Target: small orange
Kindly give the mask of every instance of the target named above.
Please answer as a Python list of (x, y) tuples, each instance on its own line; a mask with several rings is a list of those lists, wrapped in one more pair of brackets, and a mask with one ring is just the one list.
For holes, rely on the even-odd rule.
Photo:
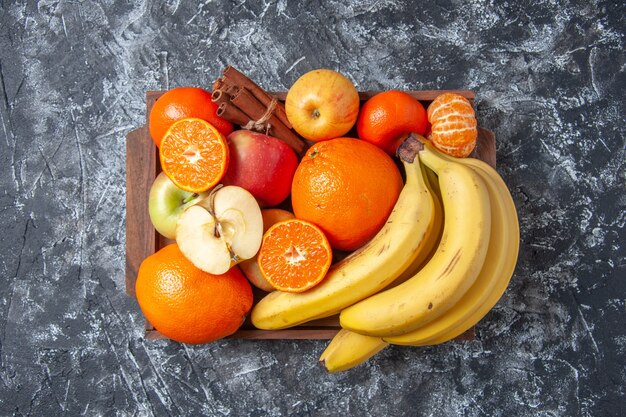
[(232, 268), (227, 273), (220, 275), (213, 275), (200, 270), (185, 258), (176, 244), (170, 244), (145, 259), (140, 266), (136, 282), (136, 296), (140, 307), (148, 321), (160, 332), (167, 337), (179, 342), (195, 344), (206, 343), (231, 335), (240, 327), (252, 306), (253, 296), (250, 285), (237, 266)]
[(185, 191), (194, 192), (201, 192), (206, 191), (218, 183), (222, 178), (227, 170), (229, 159), (229, 148), (225, 137), (214, 127), (209, 123), (199, 118), (187, 118), (175, 122), (168, 130), (164, 136), (159, 149), (161, 168), (174, 184)]
[(184, 118), (199, 118), (209, 122), (221, 133), (226, 136), (233, 131), (233, 124), (217, 115), (217, 111), (218, 105), (211, 100), (211, 93), (203, 89), (195, 87), (180, 87), (169, 90), (157, 99), (151, 110), (149, 117), (149, 128), (151, 136), (156, 145), (159, 146), (162, 138), (173, 123)]
[(459, 157), (466, 157), (470, 155), (476, 145), (477, 133), (477, 123), (474, 110), (470, 102), (464, 97), (454, 93), (445, 93), (438, 96), (428, 107), (427, 115), (428, 119), (432, 126), (428, 137), (436, 148), (452, 156)]
[(272, 286), (278, 290), (289, 292), (302, 292), (313, 287), (323, 280), (331, 264), (332, 258), (332, 251), (329, 243), (321, 229), (309, 222), (298, 219), (290, 219), (278, 223), (269, 228), (265, 234), (258, 257), (258, 265), (264, 277)]
[(392, 159), (384, 151), (366, 141), (350, 138), (337, 138), (314, 144), (303, 157), (296, 171), (292, 184), (292, 205), (297, 218), (309, 221), (320, 227), (326, 235), (332, 247), (339, 250), (350, 251), (357, 249), (370, 239), (382, 228), (393, 208), (403, 186), (403, 181), (399, 170)]
[(359, 138), (374, 144), (384, 150), (389, 154), (394, 155), (397, 148), (410, 132), (422, 135), (426, 132), (427, 122), (426, 111), (420, 101), (405, 92), (395, 90), (391, 90), (376, 94), (364, 103), (359, 114), (356, 125)]

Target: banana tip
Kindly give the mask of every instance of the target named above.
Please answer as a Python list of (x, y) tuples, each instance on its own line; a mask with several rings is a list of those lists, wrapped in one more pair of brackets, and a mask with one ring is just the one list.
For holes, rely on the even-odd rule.
[(326, 363), (325, 359), (321, 358), (320, 357), (319, 364), (322, 366), (326, 372), (330, 374), (335, 373), (335, 370), (328, 368), (328, 367)]

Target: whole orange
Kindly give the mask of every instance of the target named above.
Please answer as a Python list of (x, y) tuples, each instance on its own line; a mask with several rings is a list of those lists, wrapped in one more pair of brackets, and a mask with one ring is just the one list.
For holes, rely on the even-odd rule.
[(389, 90), (375, 95), (364, 103), (359, 114), (356, 125), (359, 138), (376, 145), (389, 154), (394, 155), (397, 148), (411, 131), (424, 136), (427, 126), (427, 116), (426, 111), (420, 101), (405, 92), (394, 90)]
[(296, 171), (292, 184), (292, 204), (296, 217), (314, 223), (323, 230), (333, 248), (348, 251), (357, 249), (370, 239), (382, 228), (393, 208), (403, 186), (403, 181), (399, 170), (392, 159), (383, 151), (370, 143), (352, 138), (337, 138), (314, 144), (303, 157)]
[(226, 120), (216, 115), (218, 105), (211, 100), (211, 93), (203, 89), (195, 87), (180, 87), (169, 90), (157, 99), (150, 112), (149, 119), (149, 128), (151, 136), (156, 145), (159, 146), (162, 138), (169, 128), (173, 123), (184, 118), (197, 118), (205, 120), (215, 127), (222, 135), (226, 136), (233, 131), (233, 124)]
[(185, 258), (176, 244), (170, 244), (145, 259), (140, 266), (136, 283), (136, 294), (137, 300), (146, 318), (160, 332), (167, 337), (179, 342), (194, 344), (207, 343), (233, 334), (242, 324), (253, 303), (253, 297), (250, 285), (237, 266), (232, 268), (226, 274), (214, 275), (201, 271)]

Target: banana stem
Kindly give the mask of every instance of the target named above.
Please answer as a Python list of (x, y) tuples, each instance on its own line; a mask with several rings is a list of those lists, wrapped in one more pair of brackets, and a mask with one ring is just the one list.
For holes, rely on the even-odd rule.
[(441, 157), (432, 147), (426, 138), (418, 134), (411, 133), (403, 143), (398, 148), (397, 155), (403, 162), (411, 163), (419, 156), (420, 161), (437, 173), (441, 170), (448, 161)]
[(445, 159), (434, 150), (430, 144), (426, 143), (426, 139), (421, 137), (420, 141), (422, 142), (422, 149), (418, 152), (420, 160), (424, 164), (438, 175), (441, 170), (450, 162)]
[(419, 152), (424, 149), (424, 144), (422, 140), (427, 140), (422, 137), (418, 135), (414, 134), (410, 134), (398, 148), (396, 152), (398, 158), (404, 162), (409, 163), (413, 163)]

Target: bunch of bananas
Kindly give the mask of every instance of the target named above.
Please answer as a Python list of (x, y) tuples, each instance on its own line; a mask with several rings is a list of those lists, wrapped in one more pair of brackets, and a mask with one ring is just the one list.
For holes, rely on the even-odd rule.
[(320, 358), (328, 371), (335, 372), (349, 369), (367, 360), (390, 344), (423, 346), (443, 343), (460, 335), (480, 321), (497, 302), (505, 291), (516, 265), (519, 245), (519, 226), (515, 207), (506, 184), (491, 166), (474, 158), (454, 158), (441, 153), (419, 136), (411, 135), (399, 149), (398, 154), (406, 172), (405, 185), (386, 224), (370, 242), (333, 266), (321, 284), (304, 293), (272, 292), (262, 299), (252, 310), (252, 323), (259, 329), (282, 329), (339, 313), (341, 330), (330, 343)]

